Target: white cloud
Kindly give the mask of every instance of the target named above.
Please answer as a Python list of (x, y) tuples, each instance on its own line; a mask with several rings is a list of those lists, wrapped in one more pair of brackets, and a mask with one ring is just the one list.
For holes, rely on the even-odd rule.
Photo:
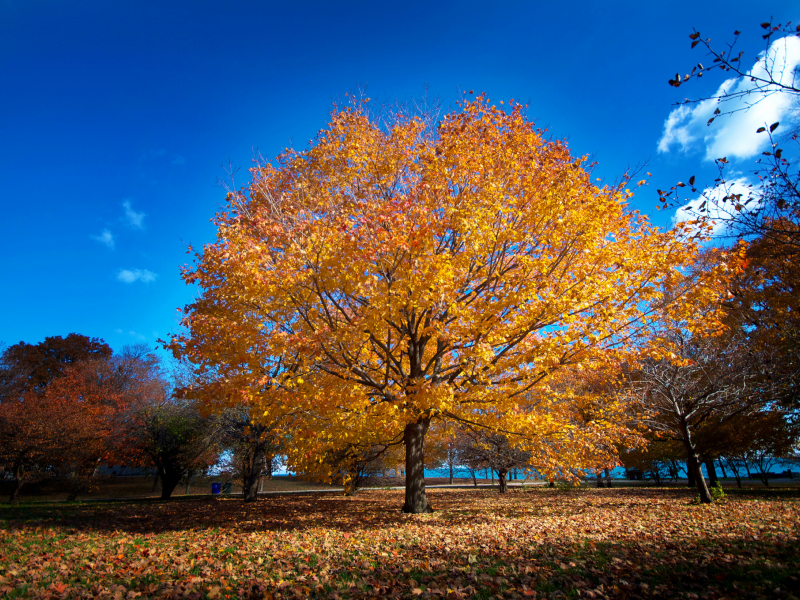
[(101, 234), (97, 235), (91, 235), (90, 237), (95, 240), (105, 245), (110, 249), (114, 249), (115, 245), (115, 241), (113, 235), (108, 229), (104, 229)]
[[(737, 195), (741, 194), (741, 198), (738, 202), (743, 205), (751, 196), (755, 187), (752, 182), (745, 177), (740, 177), (726, 182), (725, 186), (706, 188), (699, 197), (691, 200), (677, 210), (672, 219), (673, 225), (684, 222), (695, 220), (698, 214), (707, 215), (713, 223), (712, 236), (724, 235), (728, 223), (738, 214), (734, 207), (735, 202), (724, 200), (726, 196)], [(758, 203), (754, 200), (745, 206), (745, 210), (752, 210), (758, 207)]]
[(151, 283), (157, 278), (157, 274), (145, 269), (137, 269), (129, 270), (125, 269), (120, 271), (117, 276), (117, 280), (129, 284), (139, 281), (146, 283)]
[(125, 216), (129, 225), (136, 229), (144, 229), (143, 221), (146, 214), (142, 212), (137, 212), (132, 209), (131, 204), (129, 200), (125, 200), (122, 204), (125, 210)]
[(664, 133), (659, 141), (658, 148), (658, 152), (669, 152), (670, 148), (673, 144), (680, 144), (681, 151), (687, 151), (693, 142), (697, 139), (691, 132), (689, 127), (683, 124), (687, 119), (691, 121), (692, 117), (693, 109), (685, 105), (683, 105), (672, 111), (666, 120), (664, 126)]
[(183, 165), (186, 163), (186, 159), (183, 156), (179, 155), (175, 155), (172, 160), (172, 165)]
[[(706, 160), (712, 160), (725, 156), (732, 158), (749, 158), (761, 152), (768, 141), (767, 135), (755, 133), (759, 127), (781, 121), (790, 121), (798, 116), (793, 112), (796, 95), (782, 92), (764, 95), (757, 92), (752, 95), (745, 95), (720, 103), (716, 100), (707, 100), (694, 105), (683, 105), (673, 110), (665, 121), (663, 134), (658, 144), (658, 152), (669, 152), (672, 146), (679, 146), (681, 151), (687, 151), (697, 146), (704, 147)], [(793, 36), (780, 39), (772, 43), (766, 53), (762, 53), (748, 74), (754, 76), (764, 76), (768, 69), (779, 83), (796, 86), (795, 72), (800, 66), (800, 38)], [(754, 89), (755, 83), (748, 77), (727, 79), (716, 92), (716, 96), (738, 93)], [(723, 113), (745, 108), (749, 105), (749, 109), (718, 117), (711, 126), (707, 126), (708, 120), (714, 117), (714, 112), (718, 107)]]

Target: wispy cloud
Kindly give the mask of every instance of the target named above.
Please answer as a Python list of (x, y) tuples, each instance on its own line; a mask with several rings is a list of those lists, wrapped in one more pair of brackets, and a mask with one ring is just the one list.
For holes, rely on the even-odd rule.
[(110, 249), (114, 249), (115, 245), (115, 241), (112, 233), (108, 229), (104, 229), (99, 235), (91, 235), (90, 238), (105, 245)]
[(725, 196), (737, 195), (741, 194), (741, 204), (746, 206), (745, 210), (755, 210), (758, 206), (758, 202), (752, 200), (748, 205), (744, 204), (752, 197), (754, 185), (745, 176), (726, 181), (725, 186), (706, 188), (700, 196), (691, 200), (676, 210), (672, 220), (674, 225), (681, 223), (695, 220), (698, 213), (708, 216), (713, 224), (711, 236), (725, 235), (728, 224), (737, 214), (732, 203), (724, 200)]
[(162, 148), (157, 150), (151, 150), (147, 151), (145, 155), (146, 159), (150, 159), (150, 160), (159, 158), (163, 158), (167, 154), (166, 149)]
[(153, 164), (164, 163), (168, 160), (171, 165), (182, 165), (186, 163), (185, 157), (176, 153), (168, 152), (163, 148), (156, 150), (152, 149), (143, 153), (140, 158), (140, 163), (143, 164), (148, 163)]
[(122, 204), (125, 211), (125, 216), (127, 221), (130, 226), (136, 229), (143, 229), (144, 227), (143, 221), (146, 214), (142, 212), (138, 212), (134, 211), (129, 200), (125, 200)]
[(144, 341), (148, 338), (146, 336), (135, 331), (134, 330), (124, 331), (120, 328), (115, 329), (116, 334), (126, 335), (130, 336), (138, 340)]
[[(794, 95), (776, 91), (768, 94), (743, 95), (720, 104), (717, 100), (707, 100), (691, 106), (683, 105), (673, 110), (665, 121), (663, 134), (658, 144), (658, 152), (665, 153), (675, 146), (684, 152), (703, 147), (706, 161), (726, 156), (732, 158), (749, 158), (761, 152), (768, 141), (768, 136), (755, 133), (759, 127), (781, 121), (791, 120), (797, 115), (793, 113)], [(748, 74), (752, 76), (766, 76), (768, 68), (779, 83), (790, 85), (795, 82), (795, 74), (800, 65), (800, 38), (792, 36), (780, 39), (772, 43), (766, 53), (762, 53)], [(725, 80), (717, 91), (716, 96), (736, 94), (753, 90), (756, 84), (748, 77)], [(718, 107), (724, 112), (733, 111), (737, 112), (717, 118), (711, 126), (706, 125)]]
[(129, 284), (139, 281), (143, 283), (150, 283), (156, 280), (157, 276), (156, 274), (146, 269), (134, 269), (130, 270), (124, 269), (119, 272), (116, 280)]

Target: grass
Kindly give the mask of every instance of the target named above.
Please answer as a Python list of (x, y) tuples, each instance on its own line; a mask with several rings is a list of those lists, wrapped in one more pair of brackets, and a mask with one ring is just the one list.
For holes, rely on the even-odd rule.
[[(94, 478), (89, 491), (78, 496), (78, 500), (97, 499), (137, 499), (158, 498), (161, 493), (160, 485), (153, 491), (154, 477), (134, 477), (102, 477)], [(24, 485), (20, 499), (24, 502), (56, 502), (66, 500), (72, 484), (69, 479), (50, 478), (31, 485)], [(262, 490), (266, 492), (291, 492), (324, 489), (340, 489), (334, 486), (312, 482), (301, 481), (297, 478), (284, 475), (262, 480)], [(212, 483), (221, 483), (223, 479), (207, 476), (197, 476), (192, 479), (188, 493), (185, 483), (179, 484), (173, 492), (173, 498), (210, 496)], [(0, 499), (8, 499), (11, 493), (13, 482), (0, 480)], [(235, 482), (232, 487), (232, 495), (241, 494), (241, 485)]]
[(646, 488), (564, 490), (543, 488), (501, 494), (491, 490), (453, 489), (429, 490), (429, 500), (438, 511), (428, 515), (403, 515), (398, 509), (403, 503), (403, 491), (369, 490), (347, 499), (339, 494), (296, 494), (264, 497), (249, 505), (236, 498), (189, 497), (163, 502), (149, 498), (118, 502), (32, 503), (19, 506), (0, 505), (0, 597), (15, 598), (320, 598), (403, 597), (492, 598), (798, 598), (800, 563), (800, 488), (730, 489), (726, 502), (711, 506), (693, 505), (690, 489)]

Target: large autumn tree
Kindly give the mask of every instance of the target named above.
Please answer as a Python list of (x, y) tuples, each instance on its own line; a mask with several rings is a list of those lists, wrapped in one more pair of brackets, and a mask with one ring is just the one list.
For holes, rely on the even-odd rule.
[(405, 444), (406, 476), (405, 512), (430, 511), (424, 489), (424, 440), (432, 420), (444, 420), (506, 435), (513, 446), (531, 453), (541, 473), (556, 475), (566, 470), (607, 464), (612, 443), (630, 431), (605, 415), (619, 414), (614, 400), (590, 422), (576, 417), (572, 403), (548, 389), (548, 375), (563, 366), (591, 365), (613, 357), (646, 314), (661, 305), (662, 293), (694, 250), (678, 234), (655, 229), (629, 208), (627, 184), (601, 188), (563, 142), (549, 140), (527, 120), (523, 107), (514, 103), (505, 111), (481, 95), (438, 120), (397, 110), (372, 117), (361, 102), (337, 111), (306, 152), (287, 151), (273, 164), (263, 163), (253, 169), (250, 187), (228, 194), (228, 208), (217, 216), (218, 239), (196, 255), (196, 264), (184, 272), (186, 283), (198, 285), (202, 294), (183, 312), (186, 331), (173, 337), (169, 345), (226, 388), (208, 401), (247, 404), (272, 417), (280, 414), (292, 433), (288, 458), (293, 469), (315, 476), (327, 451), (351, 444), (364, 448)]

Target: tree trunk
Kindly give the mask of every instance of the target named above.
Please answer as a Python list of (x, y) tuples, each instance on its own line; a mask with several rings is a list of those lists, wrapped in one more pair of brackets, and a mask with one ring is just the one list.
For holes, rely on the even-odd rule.
[(477, 485), (476, 471), (471, 469), (470, 471), (473, 481), (474, 487), (477, 487), (478, 483)]
[(607, 467), (604, 471), (605, 475), (606, 485), (607, 488), (612, 488), (612, 482), (611, 478), (610, 471)]
[(71, 502), (76, 500), (79, 494), (84, 493), (88, 491), (88, 487), (84, 482), (79, 482), (72, 487), (65, 501), (66, 502)]
[(764, 471), (763, 469), (758, 471), (758, 476), (760, 480), (761, 478), (761, 480), (765, 486), (769, 487), (769, 483), (768, 480), (769, 473)]
[(10, 504), (19, 504), (19, 498), (21, 489), (23, 482), (22, 468), (21, 464), (14, 464), (12, 471), (15, 480), (9, 500)]
[(343, 478), (344, 496), (354, 496), (356, 491), (355, 486), (355, 478), (350, 472), (346, 472)]
[(701, 503), (709, 504), (713, 502), (704, 477), (703, 476), (700, 466), (700, 462), (696, 454), (693, 450), (689, 450), (688, 465), (694, 475), (695, 480), (699, 494)]
[(253, 455), (247, 485), (243, 490), (244, 498), (244, 502), (255, 502), (257, 498), (259, 483), (261, 478), (258, 466), (263, 461), (264, 449), (260, 447), (256, 446), (253, 451)]
[(695, 473), (691, 467), (690, 461), (687, 457), (687, 468), (686, 466), (687, 474), (687, 482), (688, 480), (687, 486), (691, 488), (691, 487), (695, 487), (696, 483), (695, 477)]
[(701, 503), (710, 504), (713, 502), (704, 477), (700, 467), (700, 463), (695, 446), (693, 442), (688, 423), (683, 418), (681, 424), (683, 441), (687, 454), (687, 467), (689, 472), (694, 474), (694, 478), (698, 489)]
[(153, 494), (157, 491), (158, 481), (159, 483), (160, 474), (158, 470), (157, 470), (154, 481), (152, 491)]
[(186, 476), (186, 478), (185, 495), (189, 495), (190, 491), (190, 486), (192, 475), (192, 471), (189, 471)]
[(492, 468), (489, 469), (491, 476), (491, 484), (493, 487), (494, 483), (494, 469)]
[(9, 499), (9, 502), (14, 505), (19, 504), (19, 500), (20, 492), (22, 486), (22, 482), (20, 479), (16, 479), (12, 491), (11, 495)]
[(729, 462), (729, 466), (733, 474), (739, 489), (742, 489), (741, 477), (739, 471), (738, 465), (734, 462)]
[(424, 446), (425, 436), (429, 428), (430, 420), (426, 418), (414, 423), (407, 424), (404, 431), (404, 440), (406, 451), (405, 501), (402, 511), (406, 513), (417, 514), (434, 512), (427, 501), (424, 478)]
[(449, 467), (449, 484), (452, 485), (453, 483), (453, 464), (454, 463), (450, 462)]
[(678, 461), (670, 460), (670, 476), (675, 483), (679, 479), (680, 471), (678, 465)]
[(603, 488), (603, 479), (601, 473), (598, 471), (596, 475), (596, 487), (599, 488)]
[(169, 499), (182, 478), (184, 472), (176, 472), (168, 471), (163, 468), (159, 468), (159, 474), (162, 484), (162, 490), (160, 498), (162, 500)]
[(240, 470), (241, 482), (241, 486), (243, 495), (245, 495), (247, 491), (249, 486), (250, 476), (252, 472), (252, 462), (247, 456), (247, 452), (242, 452), (243, 455), (241, 459)]
[(706, 459), (704, 462), (708, 474), (709, 482), (712, 487), (717, 485), (718, 481), (713, 459)]
[(660, 487), (661, 485), (661, 475), (660, 468), (656, 463), (655, 467), (651, 468), (650, 471), (654, 480), (656, 485)]
[(507, 469), (498, 469), (498, 475), (499, 489), (500, 493), (507, 493)]
[(723, 478), (727, 478), (727, 474), (721, 457), (718, 457), (717, 461), (721, 469)]

